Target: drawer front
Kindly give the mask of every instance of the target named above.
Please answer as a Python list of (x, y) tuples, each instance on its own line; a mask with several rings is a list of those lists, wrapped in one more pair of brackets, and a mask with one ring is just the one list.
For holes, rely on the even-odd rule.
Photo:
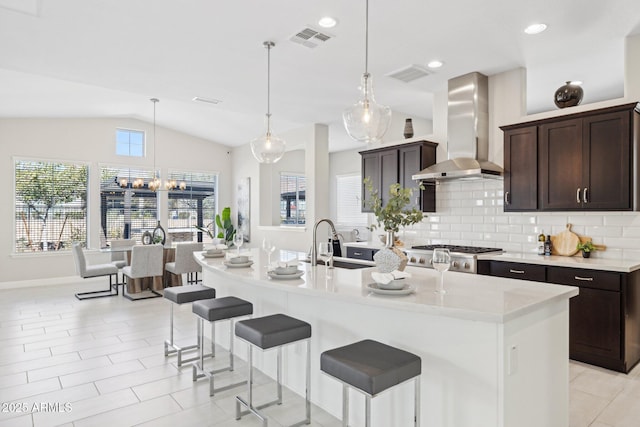
[(373, 261), (373, 255), (377, 250), (365, 248), (347, 247), (347, 257), (350, 258)]
[(620, 292), (621, 288), (621, 274), (619, 273), (602, 271), (556, 267), (549, 267), (547, 273), (547, 278), (550, 283), (562, 284), (588, 288)]
[(516, 279), (544, 282), (546, 281), (545, 266), (529, 264), (505, 262), (495, 261), (490, 262), (490, 275), (495, 276)]

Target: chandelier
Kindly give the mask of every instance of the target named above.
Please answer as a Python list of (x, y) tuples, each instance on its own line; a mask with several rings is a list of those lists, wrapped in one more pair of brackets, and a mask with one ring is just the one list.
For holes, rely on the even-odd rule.
[(356, 103), (346, 109), (343, 113), (343, 121), (347, 132), (351, 138), (358, 141), (370, 143), (381, 141), (389, 126), (391, 118), (391, 109), (387, 106), (382, 105), (377, 103), (374, 98), (372, 78), (368, 71), (368, 27), (369, 1), (366, 0), (365, 37), (365, 70), (361, 80), (361, 84), (362, 98)]
[[(159, 177), (156, 166), (156, 152), (157, 148), (156, 143), (156, 105), (160, 100), (156, 98), (151, 98), (150, 100), (153, 104), (153, 177), (147, 184), (147, 188), (151, 191), (155, 192), (163, 189), (168, 191), (176, 189), (185, 190), (187, 185), (186, 182), (183, 181), (178, 184), (177, 180), (173, 179), (165, 180), (164, 185)], [(144, 179), (140, 178), (135, 178), (131, 184), (131, 188), (136, 189), (141, 189), (145, 187)], [(118, 179), (118, 183), (121, 188), (125, 188), (129, 187), (129, 180), (123, 177)]]

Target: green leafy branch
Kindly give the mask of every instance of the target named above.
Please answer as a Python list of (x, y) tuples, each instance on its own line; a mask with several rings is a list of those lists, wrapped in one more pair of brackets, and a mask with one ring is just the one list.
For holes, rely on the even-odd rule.
[[(366, 202), (367, 207), (371, 209), (376, 217), (378, 225), (372, 224), (370, 228), (374, 229), (378, 226), (382, 225), (385, 231), (389, 231), (398, 232), (400, 227), (415, 224), (421, 222), (424, 217), (423, 212), (417, 208), (406, 208), (410, 205), (414, 189), (410, 188), (402, 188), (398, 182), (389, 186), (389, 199), (386, 204), (382, 207), (382, 200), (379, 195), (379, 191), (374, 188), (370, 176), (363, 180), (366, 189), (369, 195), (369, 199)], [(423, 190), (425, 188), (420, 183), (419, 189)]]

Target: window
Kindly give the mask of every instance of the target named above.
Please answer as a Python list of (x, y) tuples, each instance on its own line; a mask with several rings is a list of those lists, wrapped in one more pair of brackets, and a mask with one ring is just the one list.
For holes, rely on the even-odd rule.
[(336, 194), (337, 199), (336, 203), (337, 209), (337, 223), (341, 225), (350, 226), (368, 226), (368, 221), (367, 214), (361, 212), (361, 197), (362, 181), (359, 174), (351, 174), (347, 175), (341, 175), (337, 176), (337, 189)]
[(172, 237), (172, 241), (210, 241), (209, 235), (199, 232), (195, 232), (194, 225), (208, 227), (213, 233), (215, 222), (217, 187), (217, 175), (208, 173), (197, 173), (170, 171), (169, 180), (175, 180), (178, 185), (184, 184), (184, 189), (177, 188), (168, 192), (168, 232)]
[(63, 162), (17, 160), (15, 166), (15, 253), (70, 250), (72, 241), (86, 244), (87, 232), (87, 193), (88, 169), (86, 165)]
[(144, 143), (145, 135), (143, 131), (130, 130), (124, 129), (116, 129), (116, 155), (135, 157), (144, 157)]
[(305, 225), (306, 207), (305, 195), (306, 181), (304, 175), (282, 173), (280, 177), (280, 221), (281, 225)]
[[(118, 238), (130, 238), (140, 241), (144, 232), (153, 230), (157, 224), (157, 194), (147, 189), (146, 184), (153, 176), (153, 172), (149, 170), (138, 170), (126, 168), (110, 167), (102, 167), (100, 171), (100, 182), (101, 246), (105, 245), (107, 240)], [(146, 187), (140, 188), (133, 188), (134, 179), (143, 179)]]

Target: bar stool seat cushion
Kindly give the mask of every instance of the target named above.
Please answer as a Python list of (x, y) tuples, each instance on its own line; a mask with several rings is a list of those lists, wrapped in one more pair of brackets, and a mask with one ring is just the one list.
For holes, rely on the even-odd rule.
[(164, 298), (178, 304), (182, 304), (197, 301), (199, 300), (215, 298), (216, 292), (214, 288), (202, 285), (188, 285), (186, 286), (180, 286), (165, 288), (164, 291)]
[(205, 320), (212, 322), (242, 316), (253, 314), (253, 304), (247, 301), (233, 296), (228, 297), (209, 299), (194, 301), (192, 307), (192, 312)]
[(419, 356), (373, 340), (364, 340), (349, 345), (326, 351), (321, 354), (321, 370), (334, 377), (373, 396), (387, 389), (421, 374), (421, 360)]
[(235, 324), (235, 335), (262, 349), (267, 349), (279, 346), (311, 337), (311, 325), (305, 322), (283, 314), (276, 314), (268, 316), (241, 321)]

